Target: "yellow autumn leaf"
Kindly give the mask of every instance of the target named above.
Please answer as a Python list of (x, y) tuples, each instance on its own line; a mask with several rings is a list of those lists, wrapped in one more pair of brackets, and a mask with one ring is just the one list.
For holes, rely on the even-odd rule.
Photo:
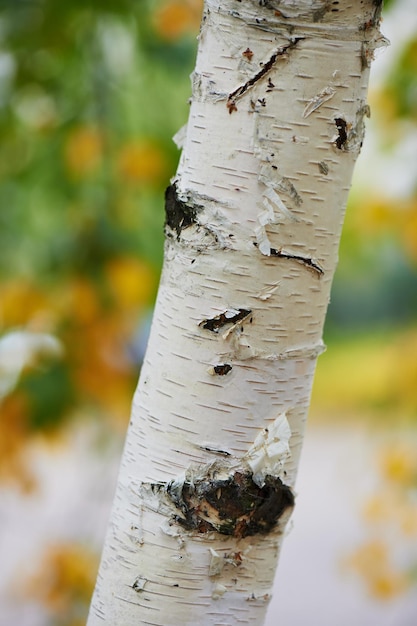
[(375, 114), (380, 123), (384, 125), (384, 133), (389, 131), (391, 134), (396, 132), (396, 127), (395, 123), (398, 118), (397, 102), (392, 89), (383, 86), (381, 87), (374, 87), (370, 89), (368, 96), (368, 100), (372, 113)]
[(37, 317), (43, 316), (49, 306), (47, 298), (43, 292), (36, 286), (25, 280), (14, 280), (3, 284), (0, 288), (0, 324), (3, 328), (23, 326), (34, 320)]
[(401, 218), (401, 214), (392, 206), (392, 202), (385, 198), (376, 196), (368, 199), (362, 209), (363, 211), (362, 216), (364, 221), (363, 226), (366, 231), (367, 228), (370, 232), (388, 229), (397, 226), (397, 225)]
[(405, 574), (391, 570), (378, 572), (374, 577), (369, 580), (369, 592), (374, 597), (383, 600), (389, 600), (403, 593), (407, 590), (409, 583)]
[[(76, 611), (80, 603), (85, 605), (86, 610), (93, 590), (98, 563), (97, 555), (82, 545), (71, 544), (60, 544), (49, 547), (43, 559), (40, 560), (39, 569), (33, 575), (27, 583), (28, 594), (43, 605), (58, 618), (62, 619), (63, 615), (69, 621), (72, 617), (72, 611)], [(73, 622), (65, 621), (66, 625)]]
[(362, 513), (366, 522), (370, 524), (380, 524), (389, 522), (391, 520), (393, 512), (393, 506), (398, 503), (392, 501), (391, 493), (387, 493), (385, 489), (383, 493), (375, 494), (367, 498), (366, 502), (364, 503)]
[(384, 479), (402, 486), (409, 486), (417, 482), (417, 460), (415, 448), (404, 443), (398, 443), (384, 449), (380, 456), (380, 464), (382, 475)]
[(409, 583), (405, 574), (395, 568), (391, 560), (387, 544), (380, 539), (375, 539), (361, 545), (345, 562), (346, 566), (360, 576), (364, 581), (371, 596), (383, 600), (388, 600), (402, 593), (406, 590)]
[(399, 522), (400, 528), (406, 537), (417, 536), (417, 503), (413, 502), (408, 502), (400, 509), (399, 514)]
[(398, 529), (406, 538), (417, 534), (417, 505), (410, 496), (410, 485), (412, 492), (414, 482), (409, 485), (393, 485), (384, 481), (379, 492), (372, 495), (367, 498), (363, 506), (362, 511), (364, 520), (372, 527), (386, 528), (390, 527)]
[(392, 356), (386, 345), (373, 345), (370, 338), (369, 342), (356, 340), (336, 346), (320, 357), (313, 388), (312, 405), (315, 412), (324, 414), (329, 413), (344, 414), (361, 410), (366, 410), (374, 406), (380, 406), (386, 398), (386, 393), (389, 386), (392, 367)]
[(89, 324), (98, 318), (101, 313), (101, 306), (95, 285), (89, 279), (79, 276), (74, 276), (64, 287), (63, 291), (60, 296), (58, 304), (60, 308), (62, 316), (70, 316), (72, 322), (80, 324)]
[(132, 257), (118, 257), (113, 259), (106, 265), (105, 272), (110, 290), (118, 306), (124, 309), (140, 306), (145, 306), (149, 304), (156, 286), (156, 275), (149, 265), (139, 259)]
[(169, 41), (173, 41), (190, 32), (197, 32), (200, 24), (203, 4), (201, 0), (168, 0), (154, 13), (154, 20), (155, 30), (161, 38)]
[(138, 373), (129, 357), (127, 346), (137, 323), (137, 314), (130, 316), (130, 311), (114, 310), (101, 312), (101, 316), (96, 318), (93, 323), (66, 329), (65, 340), (71, 372), (72, 381), (81, 397), (100, 406), (107, 417), (116, 418), (116, 422), (125, 422), (130, 413), (131, 399)]
[(415, 200), (409, 208), (406, 220), (405, 225), (402, 231), (402, 237), (405, 249), (409, 258), (413, 263), (417, 263), (417, 203)]
[(103, 141), (100, 132), (95, 128), (86, 126), (82, 126), (72, 130), (67, 138), (64, 148), (64, 160), (68, 173), (75, 178), (80, 178), (90, 175), (96, 171), (101, 161), (103, 149)]
[(417, 361), (416, 357), (417, 345), (417, 328), (410, 328), (399, 334), (396, 341), (391, 342), (390, 349), (390, 355), (391, 369), (389, 378), (387, 382), (387, 394), (391, 396), (392, 400), (398, 407), (402, 407), (408, 412), (415, 415), (417, 407), (417, 398), (416, 394), (417, 384)]
[(16, 391), (0, 400), (1, 433), (0, 442), (0, 482), (15, 483), (25, 494), (33, 491), (36, 486), (35, 480), (28, 464), (26, 452), (31, 433), (27, 425), (28, 404), (23, 394)]
[(126, 144), (121, 149), (117, 157), (116, 164), (118, 173), (122, 181), (130, 183), (140, 183), (157, 184), (162, 181), (166, 174), (167, 170), (167, 165), (165, 156), (162, 150), (153, 142), (149, 140), (137, 140)]

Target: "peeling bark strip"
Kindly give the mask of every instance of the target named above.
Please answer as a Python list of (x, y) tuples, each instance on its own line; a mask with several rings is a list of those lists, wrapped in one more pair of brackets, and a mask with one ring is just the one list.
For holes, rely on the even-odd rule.
[(182, 484), (180, 489), (176, 481), (168, 484), (166, 491), (169, 497), (182, 514), (175, 517), (175, 521), (187, 530), (205, 534), (214, 531), (224, 535), (229, 535), (240, 539), (248, 536), (268, 534), (276, 525), (280, 518), (286, 510), (294, 506), (294, 497), (290, 488), (277, 477), (268, 475), (265, 479), (265, 484), (261, 487), (254, 482), (251, 473), (236, 471), (227, 478), (219, 479), (209, 476), (205, 476)]
[(326, 102), (331, 99), (335, 95), (336, 91), (333, 87), (328, 86), (321, 90), (318, 94), (308, 101), (305, 107), (302, 115), (304, 119), (308, 117), (315, 111), (319, 108)]
[(177, 233), (177, 239), (179, 239), (182, 231), (196, 222), (197, 208), (184, 202), (179, 199), (176, 184), (167, 187), (165, 194), (165, 206), (166, 218), (165, 225)]
[(226, 311), (215, 317), (210, 319), (204, 320), (198, 324), (203, 328), (212, 332), (216, 333), (222, 328), (227, 325), (233, 325), (237, 323), (246, 319), (253, 312), (249, 309), (232, 309)]
[(290, 43), (279, 48), (262, 67), (263, 68), (243, 85), (239, 87), (229, 94), (227, 101), (227, 107), (230, 113), (237, 111), (236, 102), (242, 96), (271, 70), (278, 59), (284, 55), (289, 50), (295, 47), (303, 37), (296, 37), (291, 40)]

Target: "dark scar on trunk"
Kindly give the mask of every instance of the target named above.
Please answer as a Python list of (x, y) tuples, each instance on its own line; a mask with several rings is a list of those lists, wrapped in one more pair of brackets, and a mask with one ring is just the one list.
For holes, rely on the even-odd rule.
[(347, 132), (347, 122), (342, 118), (336, 118), (335, 121), (336, 127), (338, 131), (338, 136), (335, 141), (335, 144), (338, 149), (342, 150), (347, 148), (346, 144), (348, 139)]
[(230, 113), (237, 111), (236, 101), (242, 96), (271, 70), (278, 58), (284, 55), (287, 51), (296, 46), (299, 41), (303, 39), (301, 36), (297, 38), (293, 38), (287, 45), (280, 47), (277, 51), (273, 53), (269, 60), (262, 66), (261, 70), (257, 73), (244, 84), (237, 88), (232, 92), (229, 95), (227, 99), (227, 107)]
[(196, 223), (197, 207), (188, 204), (179, 199), (176, 184), (167, 187), (165, 194), (165, 214), (166, 212), (165, 226), (176, 232), (178, 240), (182, 231), (193, 224)]
[(247, 318), (252, 312), (251, 310), (247, 309), (238, 309), (235, 313), (231, 314), (227, 311), (215, 317), (210, 319), (204, 320), (198, 325), (209, 331), (217, 333), (219, 329), (227, 325), (234, 324)]
[(181, 489), (173, 482), (167, 485), (166, 492), (171, 501), (180, 512), (173, 520), (187, 530), (202, 533), (217, 532), (221, 534), (242, 538), (258, 534), (265, 535), (272, 531), (285, 511), (294, 507), (294, 496), (290, 488), (277, 477), (267, 475), (262, 488), (254, 482), (251, 472), (236, 472), (224, 479), (218, 479), (207, 477), (183, 483)]

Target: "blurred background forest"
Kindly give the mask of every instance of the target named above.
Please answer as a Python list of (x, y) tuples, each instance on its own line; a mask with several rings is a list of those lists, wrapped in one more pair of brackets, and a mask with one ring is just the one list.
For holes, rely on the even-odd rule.
[[(0, 0), (0, 608), (1, 626), (79, 626), (85, 622), (132, 397), (143, 357), (163, 254), (163, 194), (180, 156), (171, 138), (186, 121), (202, 0)], [(376, 59), (369, 99), (372, 114), (350, 199), (325, 335), (328, 350), (319, 360), (311, 413), (312, 429), (365, 429), (374, 442), (365, 456), (374, 480), (352, 514), (360, 520), (360, 530), (345, 553), (333, 557), (343, 563), (344, 576), (356, 578), (363, 594), (385, 603), (410, 594), (417, 581), (417, 89), (417, 9), (412, 0), (385, 2), (385, 22), (393, 45)], [(357, 619), (358, 626), (371, 623)]]

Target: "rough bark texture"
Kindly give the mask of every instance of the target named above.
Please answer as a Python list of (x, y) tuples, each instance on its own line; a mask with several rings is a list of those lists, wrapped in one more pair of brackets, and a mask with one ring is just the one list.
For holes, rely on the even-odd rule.
[(137, 390), (112, 515), (88, 625), (207, 625), (262, 624), (269, 600), (283, 532), (294, 502), (293, 490), (317, 355), (323, 350), (322, 333), (352, 170), (363, 140), (369, 65), (374, 48), (382, 42), (378, 30), (380, 3), (372, 0), (331, 2), (320, 0), (206, 0), (195, 73), (191, 109), (182, 157), (176, 178), (166, 192), (166, 241), (165, 260), (148, 349)]

